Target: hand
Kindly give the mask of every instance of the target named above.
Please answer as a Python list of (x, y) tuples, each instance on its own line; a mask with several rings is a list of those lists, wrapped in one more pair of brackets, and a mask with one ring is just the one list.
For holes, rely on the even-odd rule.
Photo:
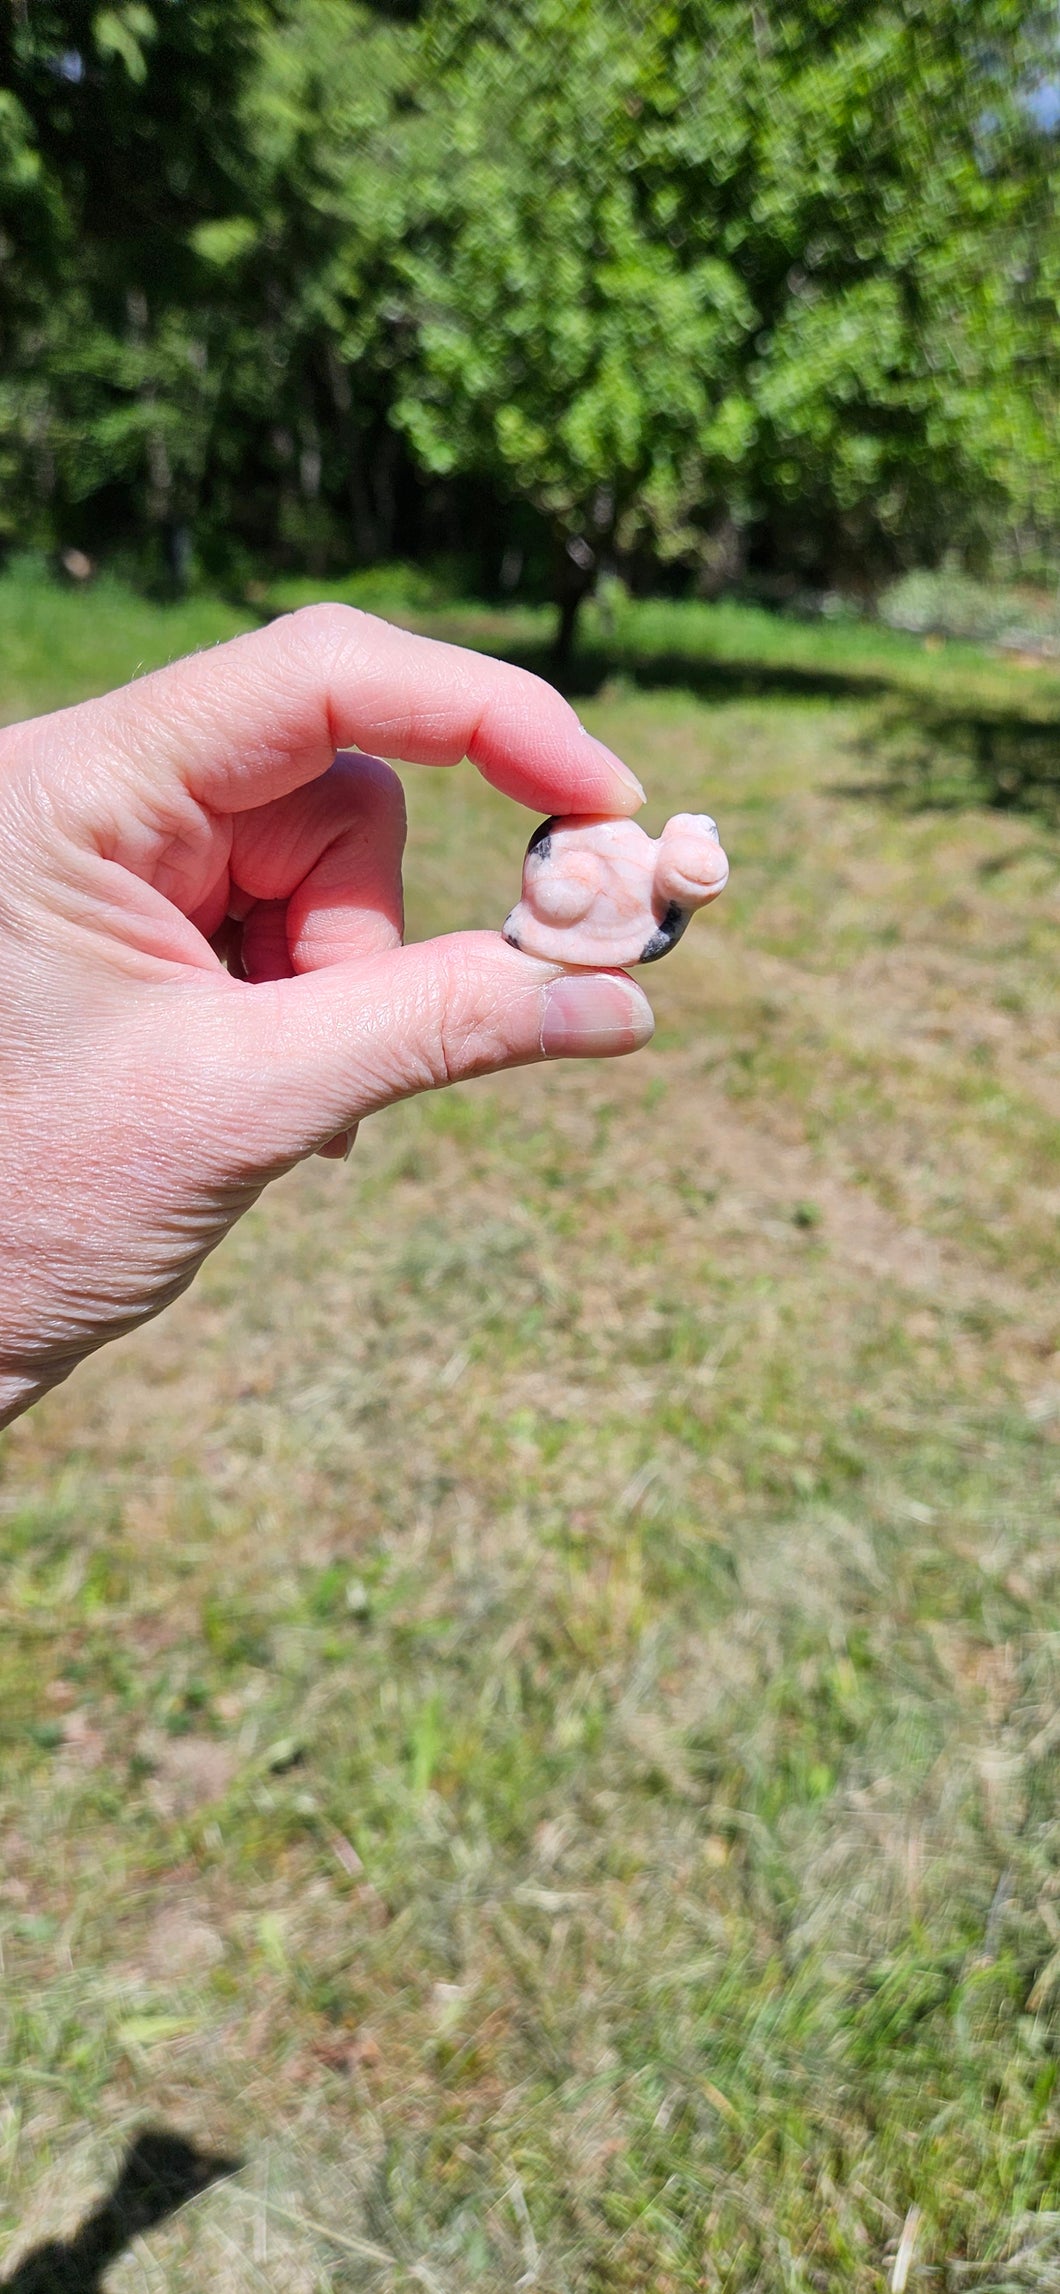
[(492, 784), (540, 812), (633, 812), (640, 788), (551, 688), (522, 671), (400, 631), (351, 609), (322, 605), (92, 701), (0, 734), (0, 1426), (66, 1375), (86, 1353), (167, 1305), (268, 1181), (314, 1151), (344, 1152), (362, 1115), (423, 1089), (544, 1057), (629, 1052), (651, 1036), (651, 1010), (624, 974), (571, 974), (515, 952), (494, 932), (459, 934), (406, 948), (401, 945), (404, 808), (400, 780), (378, 757), (342, 751), (382, 748), (409, 761), (443, 766), (468, 754)]

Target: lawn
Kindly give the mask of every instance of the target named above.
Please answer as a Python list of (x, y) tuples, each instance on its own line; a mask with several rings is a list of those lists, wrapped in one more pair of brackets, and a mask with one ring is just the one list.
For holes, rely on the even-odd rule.
[[(715, 810), (734, 866), (727, 897), (647, 979), (660, 1021), (654, 1046), (632, 1062), (510, 1076), (403, 1107), (365, 1125), (349, 1166), (313, 1163), (273, 1190), (164, 1319), (103, 1356), (0, 1439), (0, 2275), (18, 2294), (105, 2283), (108, 2294), (541, 2289), (543, 2294), (853, 2294), (1054, 2288), (1060, 2283), (1060, 1823), (1055, 1778), (1060, 1734), (1059, 843), (1047, 812), (979, 804), (984, 752), (934, 786), (895, 766), (895, 716), (934, 712), (1060, 740), (1060, 676), (873, 630), (801, 627), (737, 608), (639, 607), (587, 627), (578, 705), (649, 786), (652, 829), (674, 808)], [(0, 582), (0, 717), (68, 699), (251, 619), (207, 600), (166, 611), (102, 586), (84, 597)], [(410, 774), (410, 931), (497, 922), (512, 899), (528, 823), (465, 770)], [(18, 2267), (43, 2242), (72, 2237), (145, 2127), (241, 2165), (161, 2221), (112, 2207), (79, 2280)], [(534, 659), (540, 616), (417, 606), (419, 624)]]

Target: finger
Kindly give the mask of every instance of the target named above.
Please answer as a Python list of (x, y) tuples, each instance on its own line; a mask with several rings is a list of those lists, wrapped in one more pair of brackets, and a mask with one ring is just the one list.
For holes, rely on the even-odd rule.
[(287, 904), (285, 900), (260, 900), (250, 907), (243, 922), (240, 949), (242, 976), (251, 983), (263, 983), (293, 977), (294, 969), (288, 949)]
[(355, 1124), (347, 1130), (339, 1133), (332, 1139), (316, 1150), (318, 1156), (323, 1159), (348, 1161), (351, 1155), (358, 1135), (359, 1125)]
[(405, 835), (404, 791), (397, 775), (377, 757), (344, 755), (318, 781), (235, 819), (221, 873), (190, 917), (221, 955), (238, 953), (237, 974), (259, 983), (401, 943), (403, 923), (401, 864)]
[(235, 820), (230, 873), (236, 894), (270, 906), (280, 904), (285, 930), (283, 966), (262, 970), (248, 952), (257, 940), (257, 912), (248, 917), (242, 950), (249, 979), (276, 978), (399, 945), (403, 927), (401, 863), (406, 831), (404, 792), (398, 776), (377, 757), (342, 755), (320, 779)]
[[(404, 792), (397, 775), (380, 759), (345, 754), (316, 783), (236, 821), (232, 864), (241, 888), (259, 897), (244, 926), (241, 951), (243, 975), (250, 981), (277, 979), (400, 944), (403, 930), (402, 858), (406, 832)], [(316, 1150), (323, 1159), (349, 1159), (358, 1133), (355, 1123)]]
[(413, 634), (349, 607), (320, 604), (164, 669), (67, 714), (68, 739), (83, 774), (85, 756), (99, 754), (105, 774), (141, 801), (187, 793), (214, 812), (241, 812), (283, 795), (324, 773), (337, 749), (355, 748), (427, 764), (454, 764), (467, 755), (502, 792), (539, 811), (632, 814), (644, 795), (629, 769), (584, 731), (572, 709), (549, 684), (512, 665)]
[(421, 1091), (484, 1073), (552, 1058), (616, 1056), (637, 1049), (649, 1040), (655, 1023), (641, 988), (623, 973), (571, 973), (524, 956), (493, 933), (466, 933), (399, 949), (253, 989), (229, 981), (219, 1017), (224, 1036), (218, 1055), (237, 1084), (241, 1104), (240, 1147), (258, 1173), (312, 1151), (349, 1129), (366, 1114)]

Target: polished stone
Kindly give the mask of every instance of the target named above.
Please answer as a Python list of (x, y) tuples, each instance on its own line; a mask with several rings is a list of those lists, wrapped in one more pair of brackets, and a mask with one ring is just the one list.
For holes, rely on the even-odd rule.
[(504, 936), (514, 946), (532, 955), (576, 966), (611, 967), (657, 961), (680, 939), (694, 911), (718, 897), (728, 878), (728, 864), (711, 817), (685, 813), (674, 816), (655, 840), (632, 820), (595, 815), (555, 817), (542, 823), (530, 842), (524, 862), (521, 899), (505, 921)]

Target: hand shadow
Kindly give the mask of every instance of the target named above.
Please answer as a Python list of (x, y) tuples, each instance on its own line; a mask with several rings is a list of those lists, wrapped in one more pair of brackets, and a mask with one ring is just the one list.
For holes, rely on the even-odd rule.
[(54, 2240), (33, 2250), (0, 2285), (0, 2294), (101, 2294), (104, 2274), (136, 2237), (168, 2217), (213, 2182), (237, 2171), (240, 2160), (201, 2151), (181, 2136), (163, 2129), (147, 2129), (134, 2139), (110, 2193), (68, 2240)]

